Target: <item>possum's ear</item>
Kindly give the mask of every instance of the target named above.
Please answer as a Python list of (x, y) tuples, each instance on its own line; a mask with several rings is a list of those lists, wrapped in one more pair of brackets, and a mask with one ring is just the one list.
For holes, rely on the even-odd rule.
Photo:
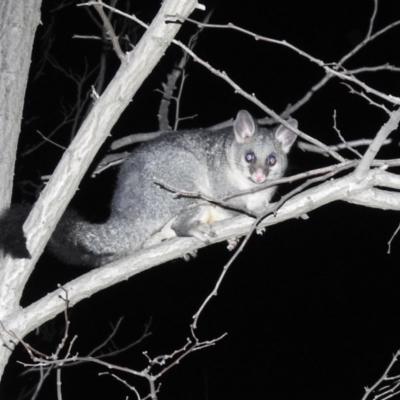
[[(284, 153), (288, 153), (291, 147), (297, 138), (297, 135), (291, 131), (291, 130), (286, 127), (282, 125), (280, 125), (276, 131), (275, 136), (278, 141), (281, 145), (282, 150)], [(292, 127), (297, 129), (298, 124), (297, 120), (293, 119), (290, 119), (287, 121)]]
[(253, 136), (256, 131), (257, 127), (256, 123), (251, 115), (248, 111), (244, 110), (240, 110), (238, 113), (233, 126), (236, 139), (237, 143), (243, 143), (247, 140)]

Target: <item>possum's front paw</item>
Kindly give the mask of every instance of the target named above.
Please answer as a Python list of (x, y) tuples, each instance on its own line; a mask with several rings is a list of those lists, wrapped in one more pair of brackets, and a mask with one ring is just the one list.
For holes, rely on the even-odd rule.
[(263, 235), (266, 231), (266, 227), (262, 227), (264, 228), (257, 228), (256, 231), (257, 235)]
[(232, 237), (234, 238), (229, 238), (227, 241), (228, 245), (227, 246), (228, 251), (232, 251), (236, 248), (239, 243), (240, 239), (240, 237)]
[(193, 250), (188, 253), (186, 253), (181, 257), (185, 260), (184, 261), (188, 262), (189, 261), (193, 258), (193, 259), (197, 257), (197, 250)]
[(175, 218), (172, 227), (178, 237), (194, 237), (204, 243), (209, 244), (211, 238), (216, 236), (216, 235), (212, 228), (210, 221), (204, 217), (204, 209), (200, 214), (198, 209), (194, 208), (182, 213)]
[(203, 223), (199, 221), (196, 225), (191, 228), (189, 232), (191, 236), (195, 237), (196, 238), (206, 244), (210, 244), (210, 238), (215, 237), (216, 235), (212, 228), (210, 224)]

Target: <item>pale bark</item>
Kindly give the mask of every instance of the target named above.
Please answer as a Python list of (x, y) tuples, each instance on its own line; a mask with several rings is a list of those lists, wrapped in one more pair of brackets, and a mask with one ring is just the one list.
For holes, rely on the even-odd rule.
[(0, 161), (0, 212), (10, 204), (17, 146), (21, 123), (25, 92), (27, 84), (32, 48), (36, 29), (40, 21), (40, 12), (41, 0), (26, 0), (22, 1), (8, 0), (0, 0), (0, 19), (1, 23), (0, 36)]

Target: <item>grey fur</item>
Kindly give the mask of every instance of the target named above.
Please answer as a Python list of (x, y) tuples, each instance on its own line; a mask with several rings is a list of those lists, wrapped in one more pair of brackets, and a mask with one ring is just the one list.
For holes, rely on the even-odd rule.
[[(155, 178), (178, 190), (203, 193), (217, 199), (257, 186), (266, 180), (277, 179), (283, 175), (287, 166), (287, 154), (296, 138), (295, 134), (283, 126), (270, 130), (259, 127), (247, 111), (242, 110), (238, 113), (233, 127), (214, 132), (200, 129), (192, 131), (167, 133), (136, 148), (122, 166), (111, 206), (111, 216), (105, 224), (91, 224), (81, 219), (73, 212), (66, 213), (51, 239), (49, 246), (52, 252), (67, 263), (97, 266), (118, 259), (143, 247), (150, 246), (164, 239), (175, 236), (193, 236), (205, 242), (213, 235), (211, 225), (213, 221), (232, 217), (235, 213), (194, 198), (177, 196), (154, 182)], [(264, 191), (232, 199), (230, 203), (246, 207), (253, 212), (261, 212), (272, 198), (275, 188), (269, 188)], [(292, 126), (297, 127), (296, 120), (288, 120)], [(246, 154), (250, 160), (254, 152), (255, 160), (246, 161)]]

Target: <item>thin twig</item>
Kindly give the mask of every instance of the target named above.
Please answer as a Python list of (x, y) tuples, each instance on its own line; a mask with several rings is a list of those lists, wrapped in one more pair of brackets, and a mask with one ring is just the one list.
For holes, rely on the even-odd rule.
[(399, 225), (391, 237), (388, 243), (388, 249), (387, 254), (390, 254), (391, 252), (391, 246), (392, 242), (397, 235), (400, 230), (400, 223)]
[[(393, 356), (392, 360), (382, 376), (379, 378), (371, 388), (365, 388), (366, 392), (364, 396), (363, 395), (362, 400), (367, 400), (368, 396), (376, 391), (381, 383), (389, 379), (388, 375), (389, 375), (390, 371), (400, 355), (400, 351), (397, 351), (395, 355)], [(381, 395), (375, 395), (374, 399), (378, 399), (385, 400), (392, 396), (390, 396), (383, 399), (381, 397)]]
[(342, 141), (342, 145), (343, 145), (349, 150), (354, 153), (357, 157), (361, 159), (362, 157), (362, 156), (359, 152), (349, 145), (347, 141), (345, 140), (340, 131), (337, 127), (337, 117), (336, 110), (334, 110), (333, 121), (334, 119), (334, 125), (333, 127), (335, 131), (336, 131), (338, 135), (340, 140)]
[(118, 38), (109, 19), (102, 8), (106, 5), (100, 0), (96, 3), (98, 4), (93, 4), (94, 7), (99, 14), (103, 22), (104, 26), (104, 28), (106, 32), (110, 38), (114, 48), (115, 52), (121, 61), (124, 62), (126, 58), (126, 56), (122, 50), (120, 46)]

